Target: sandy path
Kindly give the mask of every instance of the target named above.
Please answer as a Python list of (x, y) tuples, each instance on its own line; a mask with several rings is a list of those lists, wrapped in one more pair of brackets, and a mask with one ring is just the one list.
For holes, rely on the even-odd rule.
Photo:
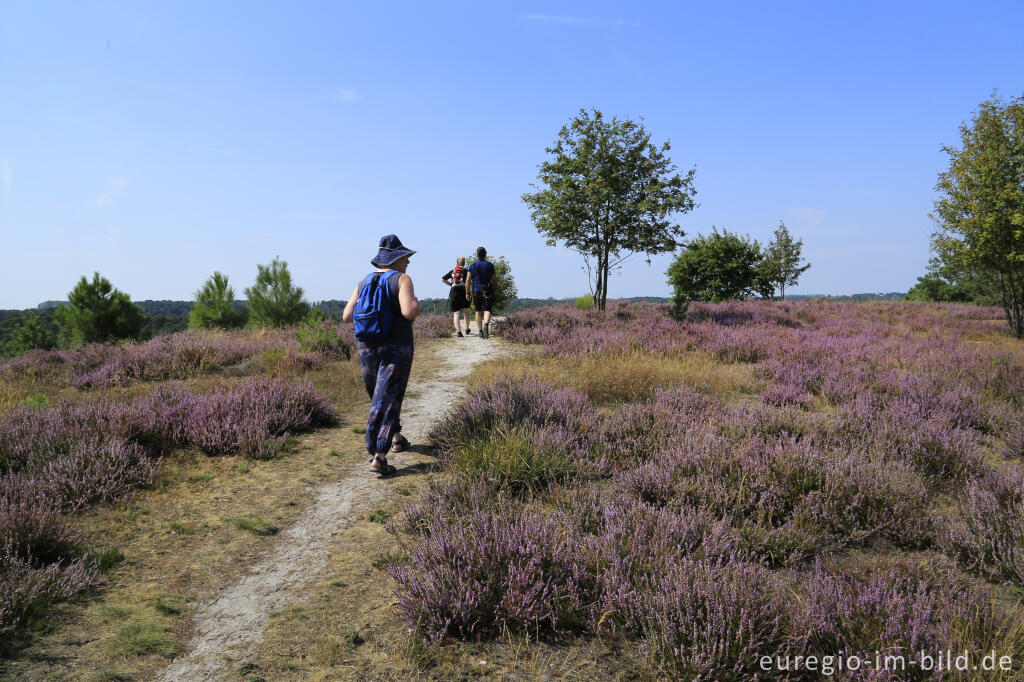
[[(367, 472), (363, 466), (358, 466), (338, 482), (325, 485), (318, 490), (316, 499), (301, 519), (283, 533), (270, 555), (249, 569), (248, 574), (224, 590), (212, 601), (198, 606), (195, 615), (195, 633), (185, 653), (174, 659), (156, 678), (163, 680), (237, 679), (237, 674), (224, 657), (244, 661), (262, 639), (270, 614), (300, 600), (305, 589), (324, 575), (328, 560), (327, 543), (331, 536), (358, 519), (353, 510), (380, 501), (393, 494), (390, 487)], [(415, 394), (407, 396), (402, 413), (403, 432), (415, 444), (424, 443), (431, 425), (446, 413), (455, 397), (460, 393), (461, 381), (481, 361), (509, 354), (509, 346), (496, 337), (486, 341), (474, 336), (434, 345), (433, 353), (445, 362), (433, 377), (417, 378), (415, 364), (409, 390)], [(412, 463), (415, 455), (395, 454), (388, 459), (400, 469)]]

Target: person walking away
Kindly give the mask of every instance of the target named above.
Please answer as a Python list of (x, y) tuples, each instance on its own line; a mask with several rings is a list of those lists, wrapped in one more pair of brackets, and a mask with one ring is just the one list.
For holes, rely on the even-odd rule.
[(449, 308), (453, 316), (453, 323), (458, 337), (463, 337), (460, 321), (460, 315), (464, 314), (465, 318), (466, 334), (470, 334), (470, 303), (466, 295), (466, 282), (467, 272), (465, 266), (465, 256), (459, 256), (455, 267), (441, 278), (444, 283), (451, 287), (449, 295)]
[[(467, 289), (472, 289), (472, 298), (476, 313), (476, 324), (481, 337), (485, 339), (489, 338), (489, 325), (497, 283), (495, 269), (492, 263), (486, 259), (487, 253), (486, 248), (482, 246), (476, 250), (477, 259), (468, 267), (468, 282)], [(467, 300), (469, 295), (467, 290)]]
[(388, 452), (401, 452), (409, 449), (409, 441), (401, 434), (400, 413), (411, 369), (414, 349), (412, 322), (421, 313), (411, 277), (406, 272), (411, 256), (417, 252), (405, 247), (395, 234), (381, 237), (378, 254), (370, 261), (375, 269), (356, 286), (346, 304), (342, 318), (345, 323), (354, 322), (358, 355), (365, 387), (371, 402), (365, 436), (367, 449), (372, 458), (369, 468), (385, 477), (396, 473), (396, 468), (387, 461)]

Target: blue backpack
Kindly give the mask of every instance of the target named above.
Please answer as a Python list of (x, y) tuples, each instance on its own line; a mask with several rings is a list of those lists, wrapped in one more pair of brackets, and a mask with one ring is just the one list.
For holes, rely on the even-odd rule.
[(394, 313), (391, 307), (390, 296), (389, 277), (397, 270), (389, 270), (384, 273), (373, 273), (367, 276), (359, 292), (353, 315), (355, 334), (356, 339), (366, 342), (382, 341), (390, 335)]

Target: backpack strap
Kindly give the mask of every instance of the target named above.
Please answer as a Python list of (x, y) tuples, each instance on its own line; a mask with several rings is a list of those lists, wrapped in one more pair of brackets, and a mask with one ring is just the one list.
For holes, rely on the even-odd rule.
[(384, 272), (376, 272), (372, 273), (374, 286), (381, 286), (380, 281), (383, 280), (383, 287), (385, 292), (388, 305), (394, 315), (401, 317), (400, 306), (397, 312), (391, 302), (391, 291), (389, 282), (392, 274), (400, 271), (390, 269)]

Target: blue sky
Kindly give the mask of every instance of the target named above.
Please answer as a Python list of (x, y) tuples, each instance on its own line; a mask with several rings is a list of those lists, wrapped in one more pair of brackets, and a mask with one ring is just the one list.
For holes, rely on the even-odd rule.
[[(395, 233), (418, 252), (410, 267), (420, 298), (447, 295), (439, 276), (481, 243), (509, 260), (523, 297), (576, 296), (589, 290), (579, 255), (544, 245), (521, 201), (559, 130), (581, 108), (598, 108), (611, 117), (642, 119), (656, 141), (672, 141), (671, 159), (682, 171), (695, 166), (699, 208), (677, 219), (689, 235), (710, 232), (712, 225), (767, 241), (781, 219), (803, 240), (810, 269), (792, 293), (904, 292), (927, 265), (935, 180), (948, 161), (940, 146), (959, 142), (957, 127), (997, 88), (1005, 98), (1024, 93), (1024, 3), (817, 2), (515, 3), (201, 3), (5, 2), (0, 27), (0, 238), (6, 258), (0, 273), (0, 308), (27, 308), (47, 299), (63, 299), (80, 276), (97, 270), (134, 299), (188, 299), (215, 269), (228, 275), (238, 294), (255, 280), (256, 264), (283, 257), (310, 300), (347, 298), (383, 234)], [(611, 281), (610, 296), (668, 295), (666, 254), (648, 266), (639, 257)]]

